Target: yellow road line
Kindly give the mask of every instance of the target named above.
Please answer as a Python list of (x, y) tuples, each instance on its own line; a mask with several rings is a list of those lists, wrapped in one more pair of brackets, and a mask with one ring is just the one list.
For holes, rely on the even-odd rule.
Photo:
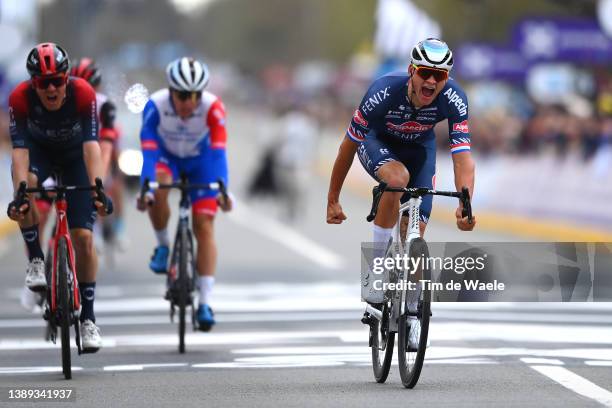
[(18, 230), (18, 224), (15, 222), (7, 218), (3, 218), (5, 219), (0, 219), (0, 238), (4, 237), (9, 234), (17, 230)]

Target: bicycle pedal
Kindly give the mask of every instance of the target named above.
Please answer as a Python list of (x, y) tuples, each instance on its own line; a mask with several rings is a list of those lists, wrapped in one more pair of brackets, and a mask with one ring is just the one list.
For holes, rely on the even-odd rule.
[(92, 354), (98, 352), (100, 348), (82, 348), (81, 350), (81, 354)]
[(50, 327), (47, 327), (46, 333), (45, 335), (45, 339), (48, 343), (49, 341), (52, 342), (54, 344), (56, 344), (57, 334), (55, 330)]
[(361, 320), (362, 323), (365, 324), (369, 325), (371, 327), (375, 325), (377, 321), (377, 319), (369, 313), (367, 312), (365, 312)]

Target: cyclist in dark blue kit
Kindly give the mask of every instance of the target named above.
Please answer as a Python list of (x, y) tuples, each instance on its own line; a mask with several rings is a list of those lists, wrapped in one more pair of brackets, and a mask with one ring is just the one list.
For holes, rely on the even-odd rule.
[[(408, 72), (391, 73), (377, 79), (370, 87), (354, 114), (341, 145), (333, 168), (328, 195), (327, 222), (331, 224), (340, 224), (347, 218), (339, 202), (340, 191), (356, 152), (361, 164), (374, 179), (385, 182), (391, 187), (420, 187), (433, 188), (435, 180), (435, 162), (436, 148), (434, 128), (436, 123), (448, 119), (450, 148), (454, 165), (455, 183), (458, 192), (466, 185), (472, 195), (474, 184), (474, 163), (471, 157), (467, 98), (460, 86), (448, 76), (453, 64), (452, 53), (445, 42), (432, 38), (420, 42), (413, 48)], [(386, 192), (382, 196), (373, 227), (373, 241), (375, 243), (388, 243), (396, 222), (402, 193)], [(432, 195), (424, 196), (420, 208), (420, 229), (423, 236), (431, 212)], [(461, 217), (461, 203), (456, 211), (457, 225), (460, 230), (468, 231), (473, 229), (477, 222), (468, 223), (467, 217)]]
[[(12, 155), (12, 173), (15, 189), (24, 180), (33, 188), (49, 177), (54, 169), (58, 168), (62, 172), (63, 182), (69, 185), (95, 185), (95, 178), (102, 178), (102, 163), (98, 135), (98, 123), (96, 105), (96, 95), (92, 87), (83, 79), (69, 76), (69, 57), (64, 49), (53, 43), (42, 43), (32, 49), (27, 58), (27, 69), (31, 78), (21, 83), (14, 89), (9, 98), (10, 131), (13, 148)], [(68, 206), (67, 215), (70, 222), (70, 231), (76, 254), (76, 264), (82, 308), (80, 313), (82, 346), (85, 351), (96, 352), (102, 345), (101, 336), (95, 322), (94, 303), (97, 268), (97, 256), (93, 245), (92, 230), (97, 214), (106, 215), (112, 212), (112, 201), (104, 196), (105, 203), (95, 201), (89, 191), (69, 191), (66, 195)], [(39, 215), (32, 199), (28, 198), (25, 204), (14, 201), (10, 203), (7, 211), (10, 218), (18, 222), (28, 251), (29, 263), (26, 273), (26, 285), (32, 290), (45, 290), (47, 283), (44, 270), (44, 256), (38, 236)]]

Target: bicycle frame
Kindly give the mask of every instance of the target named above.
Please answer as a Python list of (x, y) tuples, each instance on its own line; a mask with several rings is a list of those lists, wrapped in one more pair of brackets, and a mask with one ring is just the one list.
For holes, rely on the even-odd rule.
[[(178, 244), (180, 235), (183, 230), (187, 230), (190, 237), (191, 233), (189, 225), (191, 204), (187, 189), (181, 189), (181, 197), (179, 203), (179, 219), (175, 236), (174, 242)], [(171, 261), (171, 268), (176, 266), (179, 249), (176, 244), (173, 250)], [(168, 278), (172, 280), (176, 280), (176, 271), (169, 271)]]
[[(445, 196), (459, 198), (463, 206), (463, 216), (468, 217), (470, 223), (472, 219), (472, 213), (469, 193), (468, 189), (464, 187), (461, 192), (452, 192), (440, 191), (424, 188), (389, 188), (386, 183), (381, 183), (373, 189), (373, 203), (370, 213), (366, 218), (368, 222), (374, 221), (377, 212), (381, 197), (385, 191), (407, 193), (411, 196), (408, 201), (400, 205), (398, 219), (395, 228), (395, 238), (394, 242), (398, 244), (399, 249), (402, 253), (406, 253), (412, 241), (416, 238), (420, 237), (420, 205), (422, 201), (422, 196), (427, 194)], [(402, 285), (403, 289), (394, 291), (393, 300), (392, 317), (389, 323), (389, 330), (392, 332), (397, 332), (398, 326), (398, 318), (405, 313), (407, 291), (405, 290), (406, 285)], [(406, 236), (402, 239), (401, 223), (403, 212), (408, 211), (409, 222), (408, 229)], [(373, 316), (381, 322), (382, 317), (382, 312), (369, 304), (366, 307), (366, 312)], [(405, 270), (399, 270), (398, 282), (407, 283), (408, 276), (406, 275)], [(399, 303), (399, 307), (395, 306)]]
[[(400, 253), (405, 253), (408, 249), (411, 241), (416, 238), (420, 237), (420, 206), (422, 201), (422, 197), (417, 195), (412, 195), (410, 199), (405, 203), (401, 204), (399, 210), (398, 220), (394, 229), (394, 242), (398, 244)], [(398, 319), (405, 311), (406, 289), (394, 291), (394, 298), (392, 312), (392, 317), (389, 322), (389, 330), (396, 333), (398, 329)], [(409, 221), (407, 233), (404, 235), (401, 230), (401, 223), (403, 214), (407, 209)], [(382, 317), (381, 311), (367, 304), (366, 311), (375, 316), (380, 321)], [(397, 281), (407, 282), (408, 276), (405, 272), (405, 270), (401, 270)], [(399, 300), (399, 308), (396, 307)]]
[[(59, 238), (65, 238), (67, 244), (69, 264), (72, 274), (73, 282), (78, 282), (76, 271), (75, 256), (67, 221), (67, 203), (64, 191), (60, 190), (55, 200), (56, 216), (56, 229), (52, 239), (53, 241), (53, 257), (51, 283), (51, 312), (57, 311), (57, 289), (56, 285), (57, 277), (57, 264), (56, 260), (58, 255)], [(74, 298), (73, 310), (78, 310), (80, 307), (80, 299), (78, 285), (72, 285)]]

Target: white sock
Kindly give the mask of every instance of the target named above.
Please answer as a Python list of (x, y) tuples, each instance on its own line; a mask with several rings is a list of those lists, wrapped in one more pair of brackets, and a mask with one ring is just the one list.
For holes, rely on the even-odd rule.
[(384, 257), (388, 242), (392, 235), (393, 228), (383, 228), (377, 225), (373, 225), (373, 241), (374, 245), (373, 258)]
[(169, 247), (169, 241), (167, 228), (165, 228), (161, 230), (155, 230), (156, 240), (157, 238), (158, 244), (159, 245)]
[(210, 298), (213, 287), (214, 286), (215, 278), (214, 276), (199, 276), (199, 290), (200, 294), (199, 301), (200, 304), (210, 304)]

